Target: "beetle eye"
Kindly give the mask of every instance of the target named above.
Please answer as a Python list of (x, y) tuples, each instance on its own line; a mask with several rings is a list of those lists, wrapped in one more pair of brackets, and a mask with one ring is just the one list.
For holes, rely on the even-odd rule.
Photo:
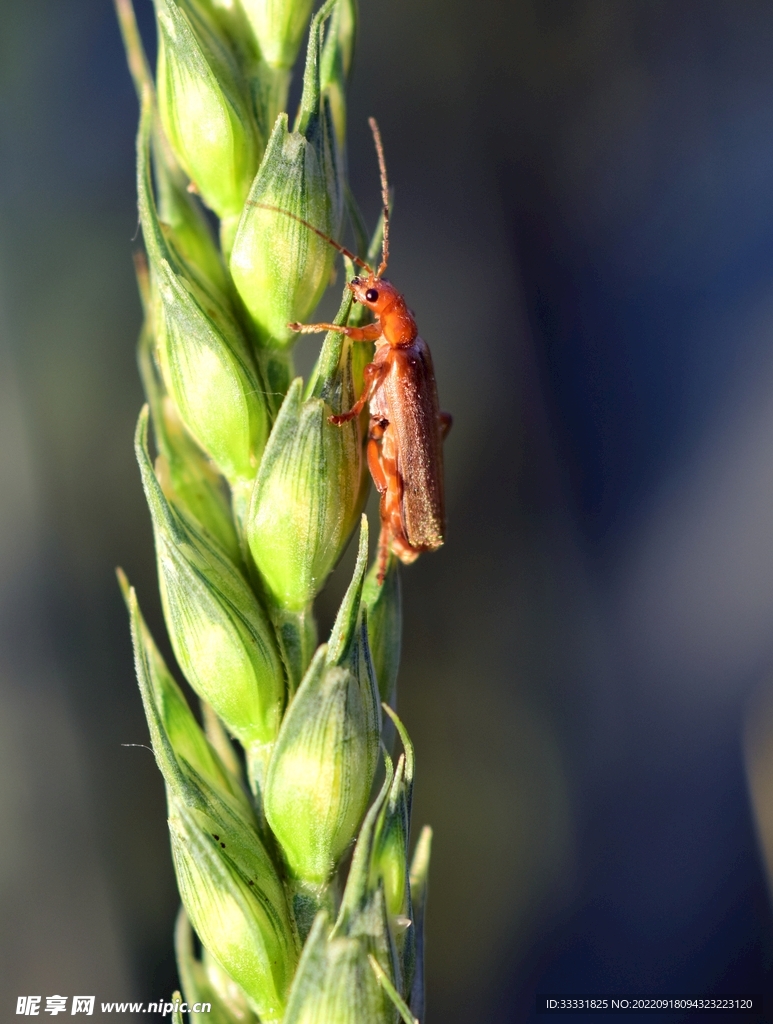
[(368, 289), (365, 293), (365, 297), (368, 302), (376, 302), (379, 296), (378, 290), (374, 289)]

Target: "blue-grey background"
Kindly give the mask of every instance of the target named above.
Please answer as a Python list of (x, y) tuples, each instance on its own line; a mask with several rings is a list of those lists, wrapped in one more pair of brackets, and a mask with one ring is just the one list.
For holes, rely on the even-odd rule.
[[(428, 946), (430, 1023), (531, 1021), (535, 992), (772, 992), (773, 921), (744, 777), (742, 739), (746, 709), (770, 687), (773, 610), (773, 7), (761, 0), (486, 0), (364, 2), (349, 130), (352, 185), (371, 218), (378, 212), (378, 185), (367, 115), (380, 119), (396, 197), (391, 278), (406, 294), (435, 357), (442, 403), (456, 418), (447, 448), (448, 545), (405, 572), (406, 635), (399, 704), (419, 750), (415, 820), (435, 825)], [(123, 564), (159, 633), (151, 535), (130, 443), (141, 396), (133, 356), (140, 315), (131, 262), (136, 226), (132, 157), (137, 105), (108, 0), (24, 0), (0, 11), (0, 605), (0, 943), (3, 1017), (13, 1014), (17, 994), (94, 994), (101, 1000), (162, 998), (175, 983), (170, 934), (176, 907), (160, 780), (148, 751), (121, 745), (147, 741), (114, 566)], [(143, 31), (153, 46), (151, 3), (136, 0)]]

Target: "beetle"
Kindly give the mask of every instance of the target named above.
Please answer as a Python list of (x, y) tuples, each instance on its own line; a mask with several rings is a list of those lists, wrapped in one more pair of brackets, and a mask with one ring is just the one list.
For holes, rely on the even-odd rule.
[(413, 562), (422, 552), (436, 550), (444, 543), (445, 519), (443, 464), (443, 442), (451, 426), (453, 417), (439, 409), (435, 376), (429, 347), (419, 335), (417, 324), (401, 293), (383, 277), (389, 259), (389, 220), (388, 183), (380, 131), (374, 118), (369, 119), (379, 162), (383, 210), (382, 256), (376, 270), (312, 225), (293, 214), (267, 204), (255, 204), (281, 212), (304, 224), (366, 272), (347, 284), (356, 300), (372, 311), (375, 321), (361, 328), (325, 323), (308, 324), (290, 323), (289, 329), (301, 333), (336, 331), (356, 342), (375, 342), (374, 360), (364, 367), (364, 390), (351, 409), (329, 419), (338, 426), (358, 416), (367, 402), (370, 414), (366, 457), (371, 475), (380, 495), (379, 582), (383, 582), (390, 550), (405, 564)]

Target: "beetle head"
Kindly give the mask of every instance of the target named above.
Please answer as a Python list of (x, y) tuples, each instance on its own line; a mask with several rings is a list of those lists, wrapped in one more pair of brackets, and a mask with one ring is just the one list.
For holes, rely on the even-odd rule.
[(371, 310), (378, 317), (382, 310), (393, 302), (395, 298), (399, 298), (399, 294), (391, 283), (371, 272), (367, 276), (353, 278), (348, 286), (353, 293), (355, 300), (361, 303)]

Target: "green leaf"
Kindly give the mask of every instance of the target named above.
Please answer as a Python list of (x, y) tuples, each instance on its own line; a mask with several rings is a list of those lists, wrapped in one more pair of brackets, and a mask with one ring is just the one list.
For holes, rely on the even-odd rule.
[(355, 639), (361, 611), (364, 575), (367, 562), (369, 529), (367, 517), (363, 515), (361, 519), (361, 526), (357, 557), (352, 579), (339, 608), (329, 641), (327, 660), (329, 665), (342, 665), (349, 656)]
[(140, 216), (147, 250), (155, 299), (154, 328), (159, 363), (166, 387), (187, 428), (202, 449), (208, 453), (231, 484), (235, 499), (245, 503), (245, 493), (251, 484), (268, 431), (268, 411), (260, 378), (248, 350), (246, 340), (224, 298), (204, 289), (170, 244), (157, 216), (150, 177), (149, 144), (153, 115), (150, 95), (145, 92), (137, 146), (137, 173)]
[(368, 943), (365, 937), (329, 936), (329, 919), (322, 911), (316, 918), (303, 952), (290, 994), (284, 1024), (386, 1024), (392, 1024), (395, 1016), (368, 961)]
[(194, 520), (219, 543), (235, 563), (241, 563), (241, 552), (223, 479), (187, 430), (171, 397), (166, 390), (157, 368), (153, 352), (154, 343), (150, 325), (146, 317), (138, 348), (138, 360), (143, 384), (152, 415), (153, 429), (158, 454), (155, 465), (156, 474), (167, 498)]
[[(232, 978), (244, 988), (257, 1012), (266, 1020), (280, 1019), (284, 997), (294, 968), (297, 952), (283, 886), (258, 834), (254, 815), (244, 794), (207, 741), (168, 672), (141, 617), (133, 591), (125, 588), (131, 614), (137, 672), (156, 758), (166, 782), (173, 856), (183, 903), (204, 945)], [(239, 955), (239, 943), (248, 943), (250, 947)]]
[(377, 978), (401, 1016), (405, 1024), (420, 1024), (419, 1020), (414, 1018), (406, 1004), (402, 999), (389, 978), (375, 957), (369, 953), (368, 960)]
[(256, 835), (239, 828), (239, 822), (219, 813), (223, 808), (213, 803), (203, 811), (196, 810), (171, 796), (169, 825), (174, 865), (179, 889), (187, 914), (203, 945), (222, 968), (244, 991), (253, 1009), (265, 1023), (282, 1020), (287, 992), (294, 972), (297, 956), (281, 885)]
[(319, 70), (322, 24), (331, 11), (333, 0), (329, 0), (315, 16), (311, 26), (302, 101), (294, 130), (290, 132), (287, 115), (282, 113), (277, 120), (260, 167), (254, 181), (238, 227), (230, 259), (230, 269), (237, 288), (260, 333), (264, 345), (283, 349), (294, 343), (296, 337), (287, 323), (306, 319), (315, 308), (330, 279), (336, 250), (293, 216), (303, 219), (327, 236), (335, 238), (341, 230), (344, 174), (328, 103), (321, 101)]
[(348, 668), (327, 665), (324, 645), (318, 651), (284, 719), (268, 771), (265, 792), (266, 817), (279, 840), (292, 875), (312, 888), (326, 885), (339, 860), (355, 836), (366, 807), (374, 774), (378, 747), (378, 723), (372, 712), (373, 703), (367, 680), (363, 681)]
[(354, 420), (337, 427), (329, 422), (332, 409), (323, 398), (302, 399), (303, 381), (299, 378), (293, 382), (281, 408), (265, 450), (253, 492), (246, 530), (250, 551), (273, 600), (279, 607), (300, 612), (311, 602), (323, 585), (346, 545), (362, 500), (361, 480), (364, 470), (358, 424)]
[(432, 829), (428, 826), (424, 826), (421, 832), (415, 849), (410, 872), (410, 880), (416, 950), (415, 971), (411, 988), (410, 1006), (413, 1013), (422, 1020), (425, 1012), (425, 926), (427, 891), (427, 884), (432, 838)]
[(243, 575), (222, 550), (168, 502), (155, 475), (147, 449), (147, 406), (138, 420), (135, 448), (154, 527), (162, 602), (172, 645), (179, 663), (193, 689), (211, 705), (229, 729), (240, 740), (256, 767), (266, 760), (278, 730), (285, 696), (284, 677), (272, 627)]
[(378, 836), (379, 823), (394, 777), (391, 759), (385, 754), (385, 778), (379, 793), (367, 812), (359, 832), (335, 928), (335, 933), (348, 934), (352, 928), (353, 923), (362, 912), (369, 900), (372, 892), (372, 868), (375, 846)]
[(157, 79), (159, 109), (165, 132), (181, 165), (208, 205), (221, 217), (238, 216), (259, 162), (261, 147), (248, 88), (214, 19), (207, 16), (203, 8), (188, 0), (154, 0), (159, 32)]
[(250, 1009), (243, 991), (204, 951), (205, 962), (195, 958), (192, 927), (182, 906), (175, 925), (175, 950), (178, 973), (187, 1004), (190, 1008), (197, 1003), (210, 1004), (210, 1010), (205, 1013), (189, 1011), (191, 1024), (260, 1024)]
[(321, 61), (321, 87), (329, 101), (339, 148), (343, 153), (346, 137), (346, 89), (351, 72), (358, 17), (356, 0), (338, 0), (334, 9), (323, 49)]
[(269, 66), (289, 70), (294, 63), (313, 5), (311, 0), (241, 0), (241, 4), (246, 14), (259, 45), (263, 58)]
[(174, 1006), (172, 1013), (172, 1024), (184, 1024), (182, 1013), (180, 1006), (182, 999), (181, 993), (179, 991), (175, 991), (172, 996), (172, 1002)]
[(391, 705), (395, 705), (402, 636), (402, 599), (400, 577), (397, 558), (390, 554), (383, 583), (378, 583), (378, 563), (374, 563), (366, 579), (362, 598), (368, 610), (368, 627), (370, 644), (381, 700)]
[(319, 648), (283, 720), (267, 776), (265, 794), (266, 816), (281, 845), (293, 877), (307, 885), (308, 892), (321, 891), (356, 832), (366, 808), (377, 762), (380, 731), (380, 718), (376, 686), (367, 645), (367, 627), (360, 608), (360, 596), (367, 554), (367, 532), (364, 518), (359, 557), (354, 576), (332, 631), (330, 646)]
[(180, 689), (168, 669), (141, 614), (134, 589), (130, 587), (123, 573), (119, 570), (119, 579), (129, 612), (137, 678), (157, 762), (168, 786), (180, 794), (187, 792), (186, 770), (190, 767), (211, 786), (236, 804), (245, 818), (254, 823), (254, 814), (237, 777), (228, 770), (202, 731)]
[(416, 966), (416, 931), (413, 920), (413, 909), (409, 882), (408, 857), (415, 762), (413, 746), (407, 732), (394, 711), (384, 704), (384, 711), (394, 722), (406, 752), (400, 757), (394, 779), (380, 817), (372, 864), (373, 878), (383, 881), (386, 906), (398, 956), (401, 958), (404, 995), (409, 994)]

